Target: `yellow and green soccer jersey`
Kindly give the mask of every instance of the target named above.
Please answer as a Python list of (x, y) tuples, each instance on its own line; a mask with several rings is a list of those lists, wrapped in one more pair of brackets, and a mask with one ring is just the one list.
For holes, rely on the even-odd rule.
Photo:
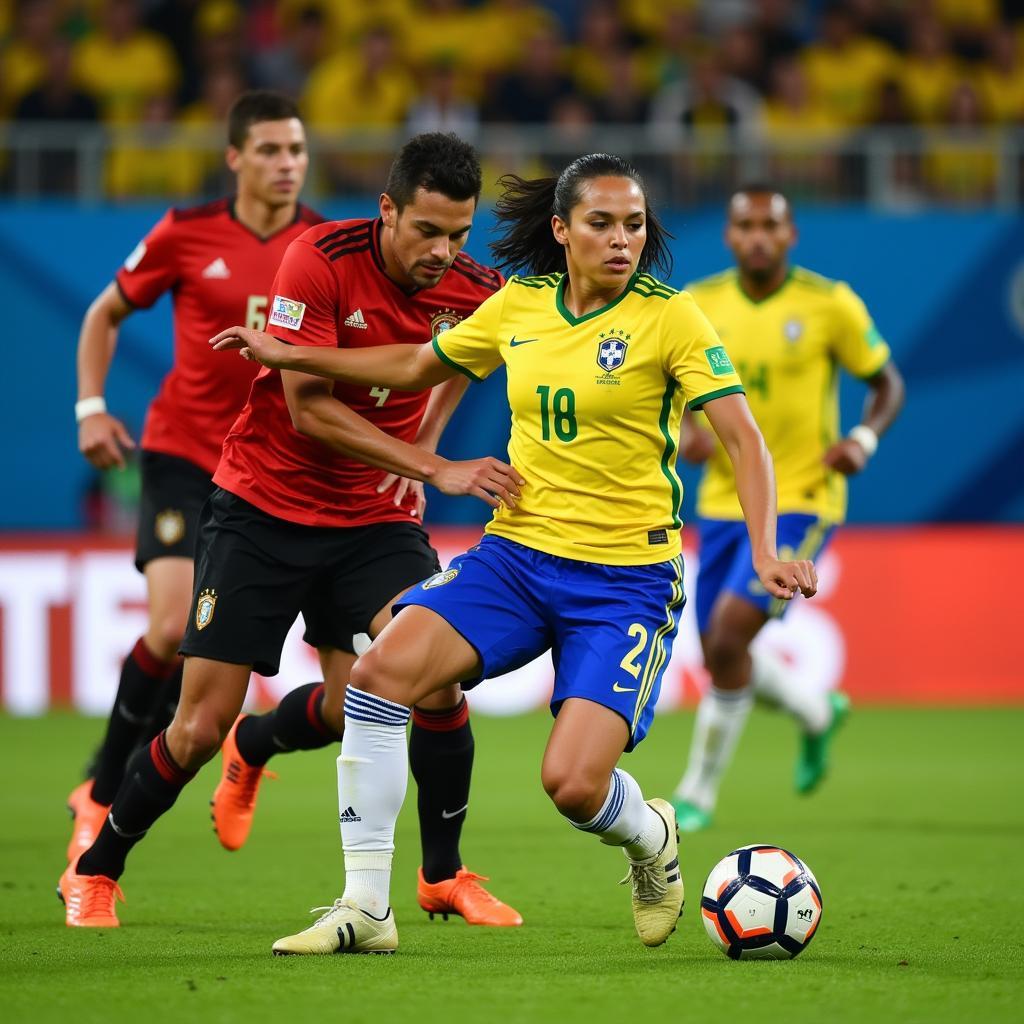
[(682, 486), (675, 470), (678, 432), (684, 400), (696, 409), (715, 397), (742, 392), (740, 380), (712, 327), (691, 298), (644, 274), (635, 274), (620, 297), (603, 308), (576, 319), (564, 305), (565, 275), (554, 276), (513, 278), (470, 317), (433, 339), (438, 357), (475, 379), (482, 379), (505, 362), (512, 418), (509, 459), (527, 481), (517, 509), (498, 508), (486, 531), (550, 554), (609, 565), (645, 565), (678, 556)]
[[(724, 342), (743, 381), (749, 403), (774, 460), (780, 513), (810, 513), (835, 524), (843, 521), (846, 511), (846, 480), (841, 474), (827, 469), (821, 460), (826, 450), (839, 437), (838, 368), (864, 379), (877, 373), (890, 358), (890, 350), (875, 327), (861, 299), (847, 285), (795, 267), (780, 290), (756, 303), (742, 292), (735, 268), (687, 287)], [(703, 518), (742, 519), (732, 464), (721, 445), (717, 444), (698, 489), (697, 511)]]

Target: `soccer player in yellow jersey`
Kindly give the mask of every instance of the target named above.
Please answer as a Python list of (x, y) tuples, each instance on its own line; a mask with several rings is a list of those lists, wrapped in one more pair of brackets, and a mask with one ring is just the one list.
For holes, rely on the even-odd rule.
[[(703, 409), (734, 461), (760, 584), (777, 599), (816, 592), (815, 568), (808, 559), (780, 561), (775, 548), (775, 498), (771, 462), (726, 350), (691, 298), (650, 277), (647, 270), (666, 261), (665, 237), (635, 169), (617, 156), (593, 155), (576, 159), (555, 179), (506, 178), (497, 211), (505, 233), (493, 247), (500, 266), (529, 268), (535, 276), (513, 278), (471, 316), (427, 343), (347, 350), (291, 346), (238, 327), (212, 339), (220, 348), (246, 345), (262, 363), (367, 385), (419, 390), (461, 373), (480, 380), (505, 363), (512, 416), (510, 460), (522, 479), (506, 490), (480, 544), (400, 599), (394, 618), (355, 665), (346, 697), (345, 737), (338, 765), (346, 875), (345, 895), (313, 926), (274, 944), (277, 953), (328, 953), (339, 947), (386, 952), (398, 947), (388, 893), (395, 822), (407, 787), (406, 727), (411, 703), (457, 680), (468, 686), (512, 670), (551, 649), (556, 671), (552, 709), (557, 716), (542, 765), (542, 783), (558, 809), (575, 826), (626, 852), (636, 930), (646, 946), (661, 945), (675, 928), (684, 900), (673, 809), (664, 799), (645, 802), (638, 785), (616, 762), (647, 733), (684, 599), (679, 531), (680, 484), (675, 472), (676, 440), (684, 402)], [(429, 481), (435, 456), (424, 453), (419, 478)]]
[[(742, 378), (750, 406), (773, 458), (778, 488), (778, 545), (782, 557), (816, 558), (846, 513), (846, 478), (861, 471), (902, 406), (904, 387), (889, 351), (859, 297), (847, 285), (790, 265), (789, 252), (797, 238), (788, 199), (768, 187), (756, 186), (739, 190), (729, 203), (726, 239), (737, 267), (689, 286), (689, 291), (722, 338)], [(721, 778), (729, 762), (755, 695), (789, 711), (801, 726), (803, 740), (796, 776), (797, 791), (811, 792), (826, 771), (829, 742), (849, 706), (844, 695), (806, 692), (767, 651), (751, 650), (751, 643), (770, 618), (781, 615), (786, 607), (760, 585), (743, 525), (740, 486), (725, 448), (687, 415), (681, 435), (681, 454), (690, 461), (708, 463), (698, 493), (701, 553), (696, 592), (698, 626), (711, 684), (699, 707), (688, 767), (673, 800), (681, 829), (693, 832), (710, 824)], [(839, 434), (838, 370), (863, 378), (869, 389), (862, 421), (843, 438)]]

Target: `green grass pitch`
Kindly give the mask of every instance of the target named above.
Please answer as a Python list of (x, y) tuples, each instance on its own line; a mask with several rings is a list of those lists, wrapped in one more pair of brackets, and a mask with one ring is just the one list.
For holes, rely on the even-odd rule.
[[(1020, 747), (1024, 710), (856, 710), (837, 742), (833, 774), (817, 796), (798, 799), (789, 785), (796, 742), (790, 722), (760, 711), (753, 715), (711, 831), (685, 839), (681, 851), (688, 905), (679, 929), (663, 948), (645, 950), (633, 933), (621, 854), (577, 833), (558, 817), (539, 786), (539, 763), (550, 720), (542, 714), (504, 721), (476, 716), (477, 766), (463, 853), (470, 868), (492, 876), (492, 890), (522, 910), (523, 929), (487, 930), (427, 919), (414, 903), (418, 845), (412, 788), (398, 828), (393, 894), (402, 947), (395, 957), (272, 958), (270, 942), (309, 923), (308, 908), (331, 902), (342, 887), (333, 750), (277, 758), (280, 779), (265, 784), (250, 844), (235, 855), (221, 851), (210, 828), (207, 804), (219, 768), (209, 765), (129, 861), (120, 930), (68, 930), (54, 893), (69, 829), (62, 802), (99, 733), (98, 722), (57, 715), (38, 720), (0, 719), (2, 819), (6, 824), (0, 851), (0, 1005), (5, 1021), (209, 1021), (466, 1022), (731, 1021), (738, 1016), (792, 1022), (1020, 1021), (1024, 985), (1024, 884), (1021, 880), (1024, 809)], [(793, 963), (730, 962), (707, 941), (697, 910), (703, 881), (714, 862), (737, 845), (765, 841), (790, 848), (809, 863), (823, 887), (824, 920), (809, 949)], [(670, 794), (687, 747), (692, 716), (662, 715), (644, 745), (624, 761), (649, 795)]]

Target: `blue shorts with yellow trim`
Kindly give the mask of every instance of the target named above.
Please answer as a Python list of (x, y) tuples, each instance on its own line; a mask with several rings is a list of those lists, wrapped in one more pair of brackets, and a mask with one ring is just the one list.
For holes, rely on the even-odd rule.
[(411, 590), (395, 606), (395, 612), (409, 604), (429, 608), (449, 622), (478, 652), (482, 665), (478, 677), (462, 684), (465, 689), (523, 666), (550, 649), (556, 671), (550, 710), (556, 716), (563, 701), (572, 697), (590, 700), (617, 712), (629, 726), (628, 752), (644, 738), (650, 726), (684, 602), (681, 557), (645, 566), (609, 566), (551, 555), (489, 534), (479, 545), (453, 560), (450, 567)]
[[(753, 569), (751, 546), (744, 521), (700, 519), (700, 564), (696, 584), (696, 610), (699, 633), (703, 634), (708, 628), (714, 604), (723, 592), (731, 592), (759, 608), (769, 617), (781, 617), (792, 603), (774, 598), (766, 592)], [(825, 548), (835, 529), (835, 525), (810, 514), (786, 513), (778, 516), (777, 529), (777, 549), (781, 560), (815, 559)]]

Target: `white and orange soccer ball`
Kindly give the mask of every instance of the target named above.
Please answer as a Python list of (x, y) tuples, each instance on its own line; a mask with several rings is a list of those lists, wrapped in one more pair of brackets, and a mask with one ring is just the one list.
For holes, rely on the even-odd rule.
[(776, 846), (756, 844), (732, 851), (712, 869), (705, 885), (701, 902), (702, 919), (711, 941), (732, 959), (791, 959), (804, 950), (816, 933), (823, 913), (820, 887), (810, 868), (792, 853)]

